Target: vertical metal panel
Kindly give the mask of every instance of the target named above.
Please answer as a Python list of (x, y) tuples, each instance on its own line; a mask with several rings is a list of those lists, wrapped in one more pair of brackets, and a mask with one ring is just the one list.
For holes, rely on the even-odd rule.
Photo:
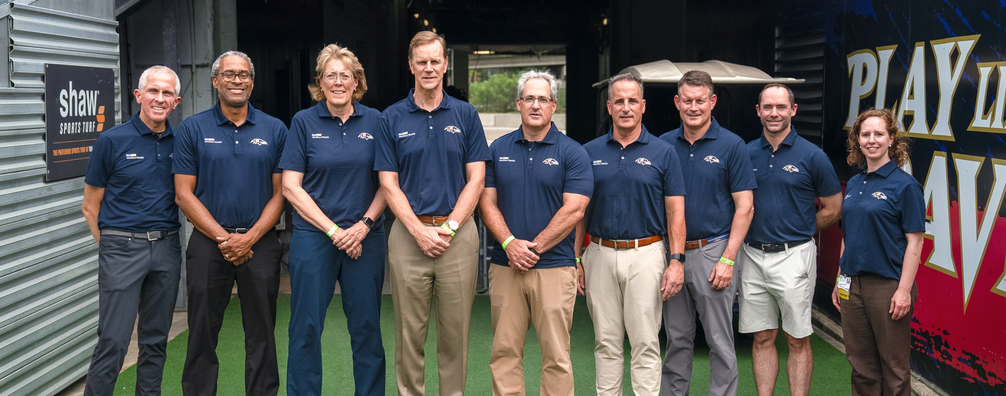
[[(0, 395), (53, 395), (85, 374), (96, 337), (98, 297), (96, 248), (80, 210), (83, 187), (83, 177), (45, 183), (44, 100), (44, 64), (53, 63), (114, 69), (116, 76), (116, 89), (118, 98), (119, 55), (116, 22), (21, 4), (4, 4), (0, 27), (9, 39), (2, 50), (9, 56), (0, 82)], [(120, 101), (116, 99), (116, 123), (120, 122)]]

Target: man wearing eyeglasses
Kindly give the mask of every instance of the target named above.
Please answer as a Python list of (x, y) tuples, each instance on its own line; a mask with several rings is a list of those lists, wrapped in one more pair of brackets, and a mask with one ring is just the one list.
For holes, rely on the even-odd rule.
[(523, 351), (530, 322), (535, 326), (542, 353), (542, 368), (539, 395), (574, 395), (572, 364), (570, 360), (570, 331), (576, 292), (576, 250), (574, 226), (582, 217), (593, 191), (593, 180), (587, 155), (582, 146), (559, 131), (550, 120), (557, 107), (558, 89), (556, 78), (549, 72), (531, 70), (519, 76), (517, 105), (522, 121), (520, 128), (495, 140), (489, 149), (492, 159), (487, 168), (485, 189), (479, 202), (485, 224), (498, 242), (494, 247), (489, 272), (493, 340), (490, 365), (494, 395), (524, 395)]
[(697, 316), (701, 321), (709, 347), (710, 374), (709, 395), (736, 395), (738, 383), (738, 372), (732, 325), (733, 305), (742, 269), (734, 263), (753, 216), (753, 190), (757, 185), (745, 144), (741, 138), (718, 124), (711, 114), (717, 100), (711, 76), (706, 72), (695, 70), (684, 73), (678, 83), (678, 93), (674, 98), (683, 126), (660, 136), (674, 147), (681, 162), (687, 194), (685, 198), (685, 219), (687, 226), (685, 247), (684, 284), (679, 293), (665, 301), (663, 315), (667, 338), (667, 346), (662, 374), (663, 395), (686, 395), (689, 391)]
[(425, 395), (425, 343), (427, 338), (433, 297), (437, 302), (437, 355), (440, 395), (464, 395), (467, 376), (469, 325), (477, 275), (478, 233), (472, 215), (484, 185), (485, 165), (489, 155), (482, 124), (473, 106), (449, 96), (443, 91), (443, 78), (448, 63), (446, 43), (443, 38), (427, 30), (415, 34), (409, 46), (409, 67), (415, 79), (415, 86), (406, 98), (388, 107), (381, 116), (375, 139), (375, 168), (389, 206), (397, 218), (388, 234), (390, 274), (395, 312), (395, 369), (399, 395)]
[(237, 282), (245, 335), (245, 394), (250, 395), (277, 395), (279, 382), (274, 332), (282, 250), (274, 228), (283, 207), (279, 161), (288, 131), (283, 122), (252, 107), (249, 102), (255, 79), (254, 65), (246, 54), (231, 50), (219, 56), (212, 65), (212, 86), (218, 90), (219, 103), (213, 108), (187, 118), (181, 125), (172, 170), (175, 175), (176, 201), (196, 230), (190, 237), (186, 255), (188, 298), (188, 348), (182, 375), (183, 393), (187, 396), (216, 394), (219, 364), (215, 350), (224, 312), (230, 299), (233, 285)]
[(584, 229), (590, 236), (590, 243), (584, 254), (580, 272), (579, 287), (586, 295), (595, 334), (596, 391), (598, 395), (621, 395), (624, 359), (623, 344), (627, 333), (631, 351), (630, 368), (632, 388), (634, 395), (660, 395), (661, 367), (659, 338), (662, 302), (674, 296), (682, 287), (684, 258), (683, 251), (685, 233), (684, 204), (685, 188), (678, 156), (672, 146), (650, 134), (641, 122), (647, 105), (643, 97), (643, 81), (637, 76), (627, 73), (610, 78), (608, 108), (613, 123), (611, 132), (583, 145), (591, 160), (596, 193), (577, 238), (582, 241)]

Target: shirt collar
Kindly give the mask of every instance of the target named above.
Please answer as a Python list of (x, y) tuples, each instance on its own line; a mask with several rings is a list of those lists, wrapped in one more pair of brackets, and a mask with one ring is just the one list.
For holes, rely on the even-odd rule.
[[(213, 109), (213, 114), (218, 126), (223, 125), (231, 121), (223, 115), (219, 100)], [(254, 125), (256, 122), (256, 114), (255, 109), (250, 102), (246, 104), (248, 108), (246, 119), (245, 122)]]
[(899, 168), (896, 161), (892, 159), (887, 163), (875, 171), (873, 172), (867, 172), (867, 167), (865, 164), (861, 169), (861, 174), (868, 175), (872, 173), (885, 178), (887, 178), (894, 170)]
[[(332, 118), (333, 116), (327, 107), (327, 102), (323, 100), (319, 102), (315, 107), (320, 118)], [(358, 101), (353, 101), (353, 107), (354, 111), (349, 118), (361, 116), (362, 105)]]
[[(131, 122), (140, 135), (151, 135), (155, 133), (144, 123), (140, 117), (140, 113), (138, 112), (128, 121)], [(173, 130), (171, 126), (170, 121), (166, 119), (165, 122), (165, 130), (161, 134), (161, 138), (173, 135)]]
[[(709, 126), (705, 134), (700, 138), (695, 141), (697, 142), (706, 139), (713, 139), (713, 140), (717, 138), (720, 127), (715, 117), (711, 117), (711, 121)], [(677, 138), (683, 141), (688, 142), (684, 137), (684, 130), (683, 125), (679, 128), (680, 133)]]
[[(780, 146), (784, 145), (792, 147), (795, 142), (796, 138), (798, 134), (794, 127), (792, 125), (788, 134), (780, 144)], [(761, 145), (763, 148), (767, 147), (771, 147), (769, 141), (767, 140), (763, 131), (761, 138)]]
[[(645, 125), (641, 125), (641, 130), (640, 134), (634, 142), (630, 143), (630, 145), (635, 143), (644, 144), (648, 144), (651, 137), (651, 135), (646, 128)], [(610, 127), (607, 136), (607, 143), (616, 142), (613, 135), (613, 127)]]
[[(535, 143), (556, 144), (558, 141), (560, 132), (557, 128), (554, 122), (551, 122), (550, 128), (545, 137), (540, 141)], [(523, 126), (518, 127), (517, 142), (529, 142), (524, 138), (523, 131)]]
[[(424, 110), (415, 103), (414, 96), (415, 88), (411, 88), (406, 100), (407, 107), (409, 112), (414, 112)], [(449, 110), (451, 107), (451, 103), (452, 98), (443, 91), (443, 98), (438, 106), (430, 112), (434, 112), (440, 109), (445, 109)]]

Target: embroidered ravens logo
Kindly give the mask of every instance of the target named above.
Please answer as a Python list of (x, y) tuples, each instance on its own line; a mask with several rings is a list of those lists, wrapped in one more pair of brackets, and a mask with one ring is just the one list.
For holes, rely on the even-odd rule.
[(793, 165), (787, 165), (783, 167), (783, 171), (784, 170), (791, 173), (798, 173), (799, 171), (800, 170)]
[(887, 200), (887, 199), (886, 195), (882, 192), (878, 191), (873, 193), (872, 196), (878, 199)]
[(450, 125), (446, 127), (445, 126), (444, 130), (453, 134), (457, 134), (462, 132), (461, 131), (458, 127), (451, 125)]
[(847, 199), (851, 197), (851, 194), (846, 194), (844, 198), (845, 199)]
[(647, 165), (651, 165), (651, 163), (648, 159), (644, 158), (640, 157), (642, 158), (638, 158), (634, 161), (638, 164), (646, 166)]
[(555, 159), (551, 158), (546, 158), (543, 162), (544, 164), (552, 166), (553, 165), (557, 165), (559, 164)]
[(712, 155), (711, 155), (704, 157), (704, 161), (711, 163), (719, 163), (720, 161), (718, 158)]
[(372, 140), (374, 139), (372, 135), (368, 133), (364, 132), (358, 135), (358, 138), (365, 140)]
[(252, 140), (249, 143), (261, 146), (268, 145), (268, 143), (264, 140), (260, 138), (256, 138)]

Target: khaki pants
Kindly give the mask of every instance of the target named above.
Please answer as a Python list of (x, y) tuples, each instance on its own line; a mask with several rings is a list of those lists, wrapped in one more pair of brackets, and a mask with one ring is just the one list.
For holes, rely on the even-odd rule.
[(524, 347), (530, 319), (537, 332), (542, 352), (542, 370), (539, 395), (574, 395), (572, 366), (570, 358), (570, 335), (576, 292), (576, 268), (571, 266), (529, 270), (520, 274), (505, 266), (493, 264), (489, 268), (491, 308), (491, 319), (494, 336), (490, 361), (494, 395), (526, 395), (523, 368)]
[(622, 395), (623, 359), (623, 342), (627, 331), (630, 345), (630, 370), (633, 393), (637, 395), (660, 395), (661, 363), (659, 337), (662, 307), (661, 281), (666, 265), (666, 249), (664, 243), (655, 243), (636, 249), (617, 250), (591, 242), (583, 257), (588, 308), (593, 322), (595, 335), (596, 390), (598, 395)]
[(460, 227), (444, 254), (436, 258), (431, 258), (422, 253), (416, 241), (400, 221), (395, 220), (388, 237), (388, 246), (395, 321), (395, 366), (399, 395), (425, 395), (425, 344), (427, 339), (432, 301), (436, 298), (437, 357), (440, 395), (464, 395), (466, 382), (470, 315), (475, 292), (478, 252), (478, 235), (475, 223), (470, 217)]

